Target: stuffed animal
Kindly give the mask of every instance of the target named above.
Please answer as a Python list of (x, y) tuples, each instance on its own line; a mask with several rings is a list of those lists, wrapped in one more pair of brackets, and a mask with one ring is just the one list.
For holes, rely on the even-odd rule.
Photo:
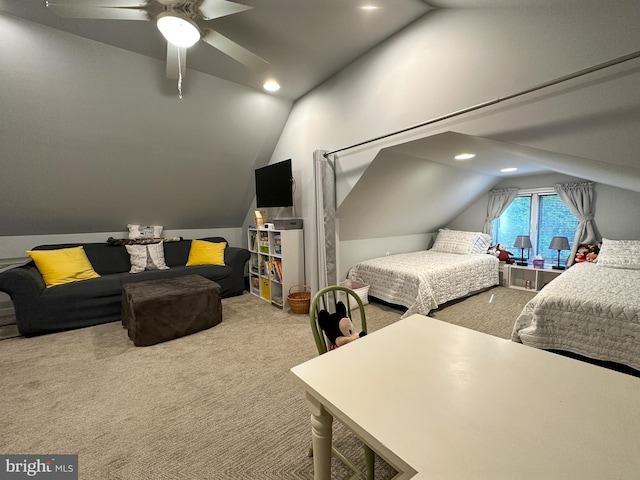
[(348, 316), (344, 303), (340, 301), (336, 306), (336, 312), (331, 314), (326, 310), (322, 310), (318, 312), (318, 322), (320, 327), (331, 344), (331, 349), (336, 348), (366, 335), (365, 331), (358, 333), (355, 330), (351, 320)]
[(578, 247), (575, 257), (574, 261), (578, 263), (585, 262), (596, 262), (599, 252), (599, 244), (583, 244)]
[(500, 260), (500, 262), (508, 263), (512, 263), (515, 261), (508, 257), (513, 254), (505, 250), (505, 246), (501, 244), (497, 244), (490, 247), (487, 251), (487, 253), (494, 256)]
[(509, 256), (513, 255), (513, 254), (505, 249), (504, 245), (500, 244), (499, 244), (495, 246), (496, 255), (501, 263), (503, 262), (507, 264), (512, 264), (516, 261)]

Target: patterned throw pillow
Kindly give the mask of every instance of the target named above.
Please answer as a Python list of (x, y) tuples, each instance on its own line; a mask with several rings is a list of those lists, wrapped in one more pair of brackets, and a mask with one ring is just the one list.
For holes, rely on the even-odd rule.
[(612, 240), (603, 238), (601, 247), (597, 259), (597, 265), (606, 267), (630, 269), (640, 269), (640, 240)]
[(148, 270), (164, 270), (169, 269), (165, 262), (163, 245), (163, 241), (156, 244), (144, 245), (125, 245), (130, 257), (131, 268), (129, 273), (139, 273)]
[(148, 238), (162, 238), (163, 226), (145, 226), (134, 224), (128, 224), (127, 226), (129, 233), (129, 239)]
[(486, 253), (491, 245), (492, 239), (490, 235), (483, 233), (478, 233), (478, 237), (474, 243), (471, 253)]
[(491, 240), (490, 236), (480, 232), (473, 232), (444, 229), (440, 229), (437, 237), (431, 250), (438, 252), (459, 254), (484, 253), (490, 245)]

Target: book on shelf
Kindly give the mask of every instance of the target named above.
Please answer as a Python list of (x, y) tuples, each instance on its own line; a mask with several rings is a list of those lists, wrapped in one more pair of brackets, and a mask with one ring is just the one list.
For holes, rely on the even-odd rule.
[(283, 279), (282, 272), (281, 259), (275, 259), (274, 262), (274, 268), (279, 282), (282, 283), (282, 277)]
[(272, 262), (271, 260), (266, 263), (266, 267), (270, 274), (272, 279), (278, 282), (279, 283), (281, 283), (281, 271), (277, 268), (277, 264), (275, 260), (273, 261)]
[(258, 272), (258, 259), (257, 255), (253, 254), (251, 256), (251, 270), (256, 273)]
[(273, 243), (274, 253), (279, 255), (282, 253), (281, 246), (281, 238), (280, 234), (275, 234), (273, 238)]
[(277, 305), (275, 306), (282, 307), (283, 305), (283, 298), (282, 287), (281, 285), (273, 284), (273, 286), (271, 290), (271, 298), (272, 304)]

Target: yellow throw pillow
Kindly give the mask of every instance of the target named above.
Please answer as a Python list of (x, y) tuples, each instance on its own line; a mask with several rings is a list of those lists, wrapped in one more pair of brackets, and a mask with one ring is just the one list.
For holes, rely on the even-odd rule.
[(227, 245), (226, 242), (217, 243), (201, 240), (192, 240), (189, 255), (186, 266), (203, 265), (207, 265), (211, 264), (216, 265), (225, 265), (224, 260), (224, 252)]
[(47, 288), (72, 282), (101, 277), (94, 270), (82, 246), (53, 250), (35, 250), (26, 252), (34, 261), (38, 270), (43, 277)]

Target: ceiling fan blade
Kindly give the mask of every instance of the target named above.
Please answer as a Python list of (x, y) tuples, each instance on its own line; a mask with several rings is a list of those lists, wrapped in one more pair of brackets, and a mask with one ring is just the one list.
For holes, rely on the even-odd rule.
[(239, 4), (226, 0), (203, 0), (203, 3), (198, 8), (198, 9), (205, 20), (210, 20), (252, 9), (254, 7)]
[(167, 41), (166, 77), (172, 79), (179, 79), (180, 75), (180, 69), (182, 72), (182, 77), (184, 78), (186, 66), (187, 49), (176, 46)]
[(249, 68), (258, 72), (262, 72), (268, 69), (269, 65), (265, 60), (216, 31), (210, 29), (206, 30), (202, 38), (205, 42), (224, 53), (235, 60), (241, 63)]
[(140, 7), (146, 7), (151, 3), (150, 0), (49, 0), (46, 2), (47, 6), (56, 5), (64, 6), (85, 7), (127, 7), (131, 8)]
[(82, 18), (99, 19), (122, 20), (135, 20), (148, 21), (153, 18), (146, 10), (127, 8), (113, 8), (74, 6), (65, 5), (47, 4), (48, 8), (52, 10), (57, 15), (68, 18)]

